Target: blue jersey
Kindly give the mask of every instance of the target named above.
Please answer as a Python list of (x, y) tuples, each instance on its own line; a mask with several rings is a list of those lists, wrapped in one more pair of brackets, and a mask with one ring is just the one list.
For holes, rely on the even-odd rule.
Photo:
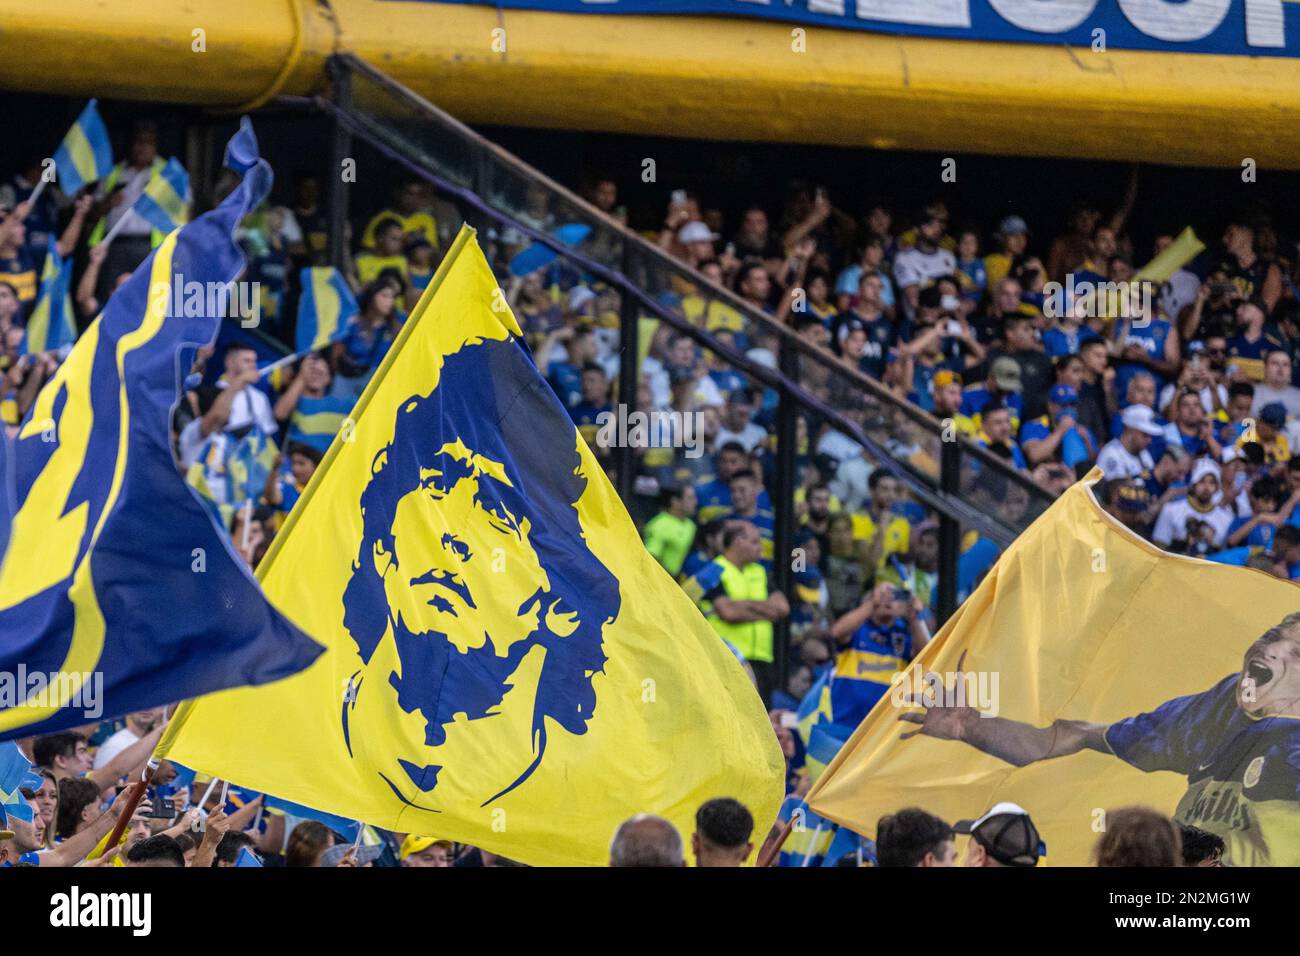
[(850, 643), (838, 652), (830, 686), (833, 718), (835, 723), (856, 726), (890, 687), (895, 673), (904, 669), (912, 656), (911, 630), (904, 619), (897, 618), (883, 627), (867, 620), (854, 633)]
[[(978, 427), (982, 419), (982, 410), (994, 396), (989, 391), (985, 384), (976, 384), (964, 388), (962, 403), (959, 410), (960, 414), (970, 417)], [(1018, 429), (1023, 410), (1023, 402), (1020, 393), (1010, 393), (1001, 397), (1001, 401), (1011, 410), (1012, 428), (1014, 433)]]
[[(1276, 528), (1269, 524), (1262, 523), (1256, 525), (1251, 531), (1243, 543), (1247, 546), (1252, 546), (1267, 551), (1272, 551)], [(1247, 523), (1251, 519), (1243, 517), (1237, 517), (1230, 525), (1228, 531), (1229, 536)]]
[(1046, 330), (1042, 333), (1042, 344), (1047, 355), (1052, 358), (1078, 353), (1082, 334), (1087, 330), (1082, 328), (1076, 329), (1072, 332), (1060, 328), (1054, 327)]
[(1114, 755), (1145, 772), (1168, 771), (1188, 777), (1188, 787), (1174, 813), (1175, 820), (1215, 833), (1225, 840), (1224, 862), (1236, 866), (1300, 864), (1300, 769), (1300, 720), (1285, 715), (1255, 719), (1243, 712), (1236, 700), (1241, 674), (1233, 674), (1206, 691), (1168, 701), (1151, 712), (1115, 722), (1103, 734)]
[(771, 571), (774, 554), (774, 544), (775, 522), (774, 513), (769, 505), (766, 509), (759, 505), (754, 515), (746, 516), (733, 512), (726, 514), (723, 520), (732, 521), (746, 521), (754, 525), (759, 531), (762, 541), (762, 556), (761, 563), (767, 570)]
[(300, 397), (291, 416), (287, 444), (300, 443), (310, 446), (325, 454), (355, 404), (351, 399), (328, 395), (321, 397), (304, 396)]
[[(1130, 324), (1120, 341), (1122, 346), (1136, 345), (1143, 349), (1149, 358), (1158, 361), (1164, 361), (1166, 343), (1172, 331), (1172, 326), (1166, 319), (1153, 319), (1142, 328), (1135, 328)], [(1116, 375), (1114, 385), (1115, 394), (1122, 398), (1127, 395), (1128, 381), (1139, 372), (1146, 372), (1155, 378), (1157, 393), (1167, 384), (1165, 380), (1147, 367), (1139, 363), (1121, 361), (1116, 367)]]

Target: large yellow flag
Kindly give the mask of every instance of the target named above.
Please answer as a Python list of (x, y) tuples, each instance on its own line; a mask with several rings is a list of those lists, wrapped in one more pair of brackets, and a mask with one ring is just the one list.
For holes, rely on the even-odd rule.
[(158, 752), (199, 771), (312, 808), (391, 829), (463, 841), (533, 865), (604, 864), (616, 825), (639, 811), (663, 815), (689, 836), (698, 804), (713, 797), (731, 796), (749, 805), (761, 835), (775, 818), (782, 793), (783, 760), (763, 706), (742, 668), (675, 583), (644, 550), (633, 524), (594, 456), (518, 341), (519, 329), (469, 228), (462, 232), (258, 570), (268, 597), (327, 650), (311, 668), (275, 684), (204, 697), (181, 708)]
[(999, 801), (1014, 801), (1030, 812), (1047, 846), (1046, 864), (1085, 866), (1105, 824), (1105, 811), (1132, 804), (1146, 804), (1224, 838), (1232, 865), (1300, 865), (1300, 588), (1265, 573), (1163, 553), (1104, 514), (1092, 494), (1099, 470), (1070, 489), (1012, 545), (966, 603), (866, 718), (807, 796), (811, 810), (871, 837), (881, 815), (916, 805), (949, 821), (975, 818)]

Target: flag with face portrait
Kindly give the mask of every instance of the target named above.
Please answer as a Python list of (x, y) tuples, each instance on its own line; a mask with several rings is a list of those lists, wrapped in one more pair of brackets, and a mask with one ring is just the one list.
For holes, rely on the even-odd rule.
[(1102, 510), (1092, 492), (1102, 473), (1095, 469), (1022, 533), (966, 602), (870, 712), (806, 796), (812, 811), (873, 838), (879, 817), (915, 805), (948, 821), (975, 819), (1000, 801), (1016, 802), (1030, 813), (1048, 850), (1043, 864), (1088, 865), (1112, 809), (1141, 804), (1223, 837), (1230, 865), (1298, 865), (1300, 857), (1300, 587), (1269, 574), (1162, 552)]
[(689, 836), (697, 807), (710, 798), (732, 796), (751, 808), (759, 840), (776, 816), (782, 794), (783, 760), (763, 705), (741, 666), (671, 578), (650, 556), (605, 474), (531, 359), (472, 232), (464, 229), (352, 414), (356, 426), (336, 439), (258, 571), (268, 595), (328, 651), (308, 670), (261, 692), (216, 694), (181, 709), (159, 750), (196, 769), (281, 798), (400, 832), (431, 833), (536, 865), (604, 864), (617, 826), (635, 813), (659, 813)]

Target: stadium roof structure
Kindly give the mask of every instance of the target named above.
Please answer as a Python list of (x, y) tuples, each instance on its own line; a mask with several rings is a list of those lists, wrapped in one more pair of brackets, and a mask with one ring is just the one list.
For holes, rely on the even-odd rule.
[[(1186, 165), (1236, 167), (1248, 158), (1267, 168), (1300, 169), (1300, 0), (1166, 2), (1162, 0), (816, 0), (701, 0), (696, 4), (634, 0), (503, 0), (499, 3), (404, 0), (148, 0), (65, 0), (57, 4), (0, 0), (6, 55), (0, 59), (0, 87), (23, 91), (179, 102), (246, 110), (281, 94), (311, 94), (326, 82), (325, 62), (332, 53), (351, 51), (467, 122), (695, 137), (1034, 156), (1135, 160)], [(688, 7), (733, 15), (640, 14), (650, 8), (672, 11)]]

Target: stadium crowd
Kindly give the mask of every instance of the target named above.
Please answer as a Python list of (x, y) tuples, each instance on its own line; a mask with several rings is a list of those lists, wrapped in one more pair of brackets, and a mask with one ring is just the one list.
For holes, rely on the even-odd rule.
[[(1082, 202), (1055, 236), (1032, 236), (1022, 217), (957, 225), (938, 201), (913, 212), (876, 204), (859, 217), (810, 185), (793, 183), (784, 203), (754, 203), (732, 224), (701, 197), (675, 193), (660, 225), (644, 234), (683, 266), (656, 290), (659, 303), (757, 364), (776, 369), (783, 325), (825, 357), (800, 384), (852, 418), (866, 422), (861, 376), (932, 417), (936, 432), (968, 437), (1052, 497), (1097, 465), (1105, 471), (1097, 499), (1122, 524), (1162, 548), (1300, 580), (1300, 324), (1295, 250), (1266, 218), (1189, 225), (1220, 238), (1151, 281), (1144, 263), (1183, 241), (1171, 230), (1138, 247), (1125, 227), (1138, 195), (1137, 171), (1113, 210)], [(677, 430), (639, 444), (636, 514), (647, 546), (754, 676), (788, 761), (788, 816), (808, 787), (814, 719), (853, 728), (935, 630), (939, 546), (936, 516), (910, 497), (896, 472), (870, 460), (860, 444), (815, 414), (800, 414), (793, 593), (773, 587), (776, 394), (663, 321), (644, 342), (637, 396), (619, 399), (619, 292), (509, 228), (487, 235), (485, 247), (542, 373), (600, 460), (611, 454), (601, 427), (621, 406), (664, 416)], [(391, 204), (353, 223), (342, 273), (357, 308), (333, 343), (268, 372), (247, 340), (198, 350), (174, 422), (176, 460), (251, 568), (257, 565), (434, 273), (462, 217), (455, 206), (415, 179), (397, 184)], [(40, 168), (33, 162), (0, 189), (0, 415), (11, 435), (69, 349), (28, 353), (24, 334), (49, 248), (77, 259), (74, 306), (83, 329), (160, 238), (130, 205), (160, 166), (157, 129), (139, 123), (112, 178), (71, 197), (51, 187), (30, 202)], [(166, 764), (118, 859), (235, 866), (243, 848), (284, 865), (502, 865), (491, 853), (424, 836), (366, 831), (354, 846), (324, 823), (221, 795)], [(46, 782), (30, 794), (38, 821), (0, 844), (6, 863), (81, 861), (112, 827), (118, 784), (138, 771), (159, 736), (159, 711), (24, 742)], [(319, 175), (298, 174), (281, 202), (254, 211), (240, 229), (264, 331), (291, 342), (302, 268), (326, 265), (329, 226)], [(882, 819), (877, 838), (785, 851), (786, 863), (845, 860), (889, 865), (952, 864), (954, 827), (913, 808)], [(1118, 812), (1097, 853), (1100, 861), (1147, 859), (1163, 865), (1218, 859), (1213, 839), (1136, 810)], [(957, 830), (974, 834), (967, 857), (1017, 866), (1039, 859), (1038, 835), (1024, 810), (1004, 808)], [(752, 817), (733, 800), (701, 806), (693, 841), (697, 858), (740, 862), (753, 851)], [(612, 865), (681, 862), (683, 839), (666, 821), (634, 817), (613, 838)], [(583, 238), (531, 190), (517, 219), (584, 250)], [(966, 596), (997, 557), (997, 547), (971, 533), (963, 543), (959, 595)], [(622, 213), (615, 179), (593, 181), (589, 201), (617, 219)], [(788, 633), (794, 665), (783, 687), (773, 671), (775, 640)], [(767, 320), (752, 320), (708, 283), (727, 288)], [(892, 662), (885, 670), (854, 667), (863, 654)], [(205, 200), (213, 203), (234, 183), (226, 173)], [(1013, 483), (983, 482), (1009, 498)]]

